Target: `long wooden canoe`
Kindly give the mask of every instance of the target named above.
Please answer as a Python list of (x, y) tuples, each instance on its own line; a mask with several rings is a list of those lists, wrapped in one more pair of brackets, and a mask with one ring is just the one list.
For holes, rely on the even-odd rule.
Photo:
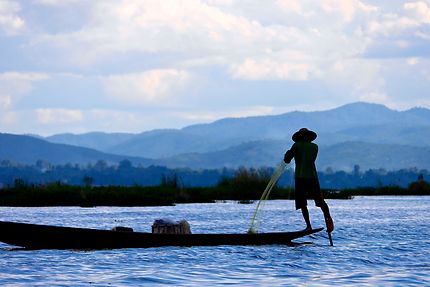
[(158, 234), (139, 232), (103, 230), (84, 228), (64, 227), (21, 223), (0, 221), (0, 241), (12, 245), (23, 247), (29, 249), (104, 249), (127, 248), (143, 248), (167, 246), (205, 246), (228, 245), (258, 245), (281, 244), (292, 244), (292, 240), (321, 231), (324, 228), (320, 228), (307, 231), (281, 232), (267, 233), (245, 234)]

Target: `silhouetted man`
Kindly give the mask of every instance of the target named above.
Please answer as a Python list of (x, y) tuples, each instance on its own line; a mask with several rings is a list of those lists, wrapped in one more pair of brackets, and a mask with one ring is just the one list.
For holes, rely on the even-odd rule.
[(315, 165), (315, 161), (318, 153), (318, 146), (314, 143), (311, 142), (316, 139), (317, 135), (315, 132), (311, 131), (306, 128), (302, 128), (291, 137), (294, 142), (290, 150), (285, 153), (284, 159), (285, 163), (290, 163), (293, 157), (296, 165), (295, 170), (295, 202), (296, 210), (301, 209), (306, 225), (306, 230), (313, 229), (310, 222), (309, 213), (307, 207), (307, 192), (313, 197), (316, 205), (322, 209), (327, 227), (327, 232), (332, 232), (334, 228), (333, 222), (329, 210), (328, 206), (324, 200), (320, 187), (317, 173)]

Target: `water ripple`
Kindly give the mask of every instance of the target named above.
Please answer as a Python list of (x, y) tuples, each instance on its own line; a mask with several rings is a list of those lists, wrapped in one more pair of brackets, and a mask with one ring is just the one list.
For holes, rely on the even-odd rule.
[[(358, 197), (353, 200), (329, 200), (337, 229), (333, 233), (334, 247), (328, 246), (327, 234), (323, 232), (296, 241), (312, 243), (291, 247), (275, 245), (269, 246), (168, 247), (141, 249), (104, 250), (99, 251), (49, 250), (30, 251), (14, 248), (4, 244), (0, 245), (0, 286), (167, 286), (213, 286), (226, 285), (261, 286), (430, 286), (430, 241), (427, 237), (430, 233), (430, 197)], [(100, 207), (88, 209), (71, 207), (33, 208), (0, 208), (0, 220), (109, 229), (116, 225), (130, 226), (139, 231), (149, 231), (154, 219), (168, 216), (189, 221), (194, 233), (245, 232), (254, 206), (228, 203), (178, 205), (174, 207)], [(269, 201), (265, 207), (265, 218), (261, 231), (297, 230), (303, 227), (301, 215), (293, 210), (293, 201)], [(310, 208), (313, 226), (325, 226), (319, 209)]]

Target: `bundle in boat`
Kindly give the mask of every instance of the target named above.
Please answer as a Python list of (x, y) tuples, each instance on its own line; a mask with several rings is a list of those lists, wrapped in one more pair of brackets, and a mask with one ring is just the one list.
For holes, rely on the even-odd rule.
[(158, 219), (156, 220), (155, 220), (152, 226), (152, 233), (157, 234), (191, 234), (191, 231), (189, 223), (186, 220), (176, 221), (169, 219)]
[(123, 232), (134, 232), (133, 228), (121, 226), (118, 226), (114, 227), (111, 229), (112, 231)]

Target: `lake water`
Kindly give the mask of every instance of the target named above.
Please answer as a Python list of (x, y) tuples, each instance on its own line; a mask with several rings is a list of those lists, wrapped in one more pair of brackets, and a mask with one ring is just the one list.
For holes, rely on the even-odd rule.
[[(299, 239), (295, 242), (312, 242), (294, 247), (278, 245), (262, 246), (174, 247), (90, 251), (60, 250), (41, 250), (35, 251), (15, 250), (4, 244), (0, 244), (0, 286), (139, 286), (143, 285), (210, 286), (226, 285), (261, 286), (430, 286), (430, 197), (357, 197), (352, 200), (328, 200), (335, 223), (333, 235), (334, 246), (330, 248), (326, 232)], [(75, 207), (19, 208), (0, 207), (0, 220), (21, 222), (107, 229), (120, 225), (133, 227), (137, 231), (150, 232), (152, 222), (158, 218), (187, 219), (194, 233), (223, 233), (246, 232), (255, 204), (238, 204), (234, 202), (209, 204), (183, 204), (172, 207), (109, 207), (81, 208)], [(267, 201), (259, 231), (291, 231), (303, 228), (304, 224), (300, 212), (294, 210), (294, 201)], [(324, 227), (322, 213), (309, 202), (311, 218), (314, 227)]]

